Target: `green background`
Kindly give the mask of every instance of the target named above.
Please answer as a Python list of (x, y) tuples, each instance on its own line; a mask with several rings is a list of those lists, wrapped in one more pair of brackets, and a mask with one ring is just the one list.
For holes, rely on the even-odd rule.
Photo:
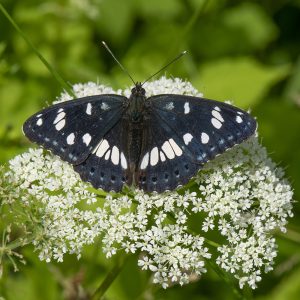
[[(274, 272), (264, 276), (253, 296), (257, 299), (300, 299), (300, 203), (300, 58), (300, 1), (268, 0), (259, 1), (211, 0), (78, 0), (61, 1), (16, 0), (1, 2), (31, 41), (65, 80), (71, 83), (97, 81), (118, 88), (124, 88), (130, 85), (130, 81), (99, 43), (104, 39), (136, 80), (142, 81), (183, 50), (188, 50), (189, 54), (166, 70), (167, 76), (180, 77), (189, 81), (207, 97), (223, 101), (230, 99), (238, 106), (245, 109), (251, 108), (253, 115), (257, 117), (261, 141), (267, 148), (272, 158), (283, 168), (295, 191), (294, 219), (289, 222), (287, 235), (277, 235), (279, 250)], [(2, 14), (0, 14), (0, 162), (4, 163), (17, 154), (32, 146), (22, 134), (21, 127), (26, 118), (55, 99), (63, 89)], [(72, 256), (67, 256), (63, 264), (48, 264), (39, 261), (31, 246), (21, 250), (27, 261), (27, 266), (20, 266), (20, 272), (15, 273), (8, 265), (4, 265), (4, 271), (0, 284), (0, 295), (8, 300), (63, 299), (88, 299), (87, 294), (98, 286), (113, 263), (103, 258), (99, 244), (86, 249), (80, 261)], [(234, 299), (235, 295), (230, 287), (211, 270), (199, 280), (183, 287), (175, 286), (167, 290), (151, 285), (150, 273), (140, 271), (136, 264), (136, 258), (128, 261), (120, 275), (107, 292), (107, 299)]]

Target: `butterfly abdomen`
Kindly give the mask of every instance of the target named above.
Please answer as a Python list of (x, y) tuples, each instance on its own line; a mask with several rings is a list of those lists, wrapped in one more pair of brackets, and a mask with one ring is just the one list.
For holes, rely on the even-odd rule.
[(140, 158), (142, 145), (143, 131), (143, 123), (135, 123), (129, 122), (128, 125), (128, 131), (127, 135), (128, 139), (126, 142), (128, 149), (128, 158), (131, 171), (135, 171), (137, 167)]

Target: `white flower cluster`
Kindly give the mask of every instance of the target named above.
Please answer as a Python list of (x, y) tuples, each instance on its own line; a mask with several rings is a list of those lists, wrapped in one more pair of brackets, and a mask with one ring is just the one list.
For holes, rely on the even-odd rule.
[[(40, 230), (33, 243), (38, 251), (40, 259), (48, 261), (55, 260), (62, 261), (65, 253), (75, 253), (79, 258), (83, 246), (94, 243), (96, 238), (102, 239), (102, 250), (110, 257), (123, 249), (127, 253), (139, 253), (137, 262), (141, 269), (153, 271), (153, 281), (167, 288), (172, 282), (183, 284), (188, 283), (194, 274), (200, 275), (206, 272), (205, 261), (209, 260), (238, 279), (241, 287), (247, 284), (253, 288), (261, 278), (262, 273), (271, 270), (277, 252), (275, 238), (271, 235), (274, 230), (284, 231), (288, 216), (292, 216), (292, 193), (290, 185), (283, 179), (283, 174), (268, 157), (265, 149), (258, 142), (256, 136), (206, 164), (188, 188), (177, 191), (149, 195), (137, 190), (130, 190), (127, 195), (107, 195), (103, 198), (104, 193), (93, 189), (87, 184), (80, 181), (78, 174), (73, 171), (72, 167), (55, 156), (41, 149), (32, 149), (10, 161), (10, 176), (12, 183), (19, 185), (21, 199), (27, 206), (38, 205), (38, 216), (32, 219), (37, 220)], [(164, 78), (145, 85), (148, 94), (173, 93), (201, 96), (189, 83), (176, 79), (168, 79)], [(92, 83), (74, 85), (74, 90), (78, 97), (102, 93), (113, 93), (110, 88)], [(60, 100), (64, 101), (71, 98), (64, 93)], [(130, 93), (129, 88), (124, 94)]]
[(293, 194), (290, 185), (282, 178), (283, 174), (281, 169), (276, 168), (276, 166), (267, 155), (266, 149), (259, 145), (256, 137), (252, 137), (247, 141), (224, 154), (205, 166), (204, 170), (197, 175), (197, 181), (201, 195), (192, 209), (193, 212), (201, 211), (206, 213), (202, 226), (202, 231), (217, 230), (225, 239), (218, 248), (220, 254), (216, 260), (219, 266), (239, 279), (241, 289), (247, 282), (252, 288), (256, 288), (256, 282), (260, 281), (262, 271), (266, 272), (272, 270), (272, 265), (277, 253), (275, 238), (271, 235), (274, 230), (278, 229), (284, 232), (288, 217), (292, 217), (292, 198)]

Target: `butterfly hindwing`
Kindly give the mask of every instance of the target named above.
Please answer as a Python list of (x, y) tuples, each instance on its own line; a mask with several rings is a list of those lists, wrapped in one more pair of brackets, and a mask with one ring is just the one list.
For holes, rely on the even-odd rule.
[(183, 143), (164, 122), (161, 122), (160, 118), (151, 112), (149, 120), (145, 125), (144, 129), (142, 150), (139, 164), (135, 179), (140, 188), (148, 192), (156, 191), (161, 192), (174, 189), (179, 185), (185, 185), (193, 175), (201, 168), (201, 164), (193, 160), (190, 155), (186, 152)]
[(129, 186), (132, 182), (132, 177), (130, 176), (128, 156), (126, 144), (128, 139), (126, 139), (128, 132), (123, 120), (122, 119), (105, 134), (85, 161), (80, 164), (74, 166), (74, 170), (78, 172), (83, 180), (91, 183), (96, 188), (101, 188), (106, 191), (112, 191), (119, 192), (125, 183)]
[(121, 117), (124, 109), (124, 104), (128, 99), (118, 95), (99, 95), (97, 96), (91, 96), (56, 104), (38, 112), (31, 117), (24, 123), (23, 130), (25, 134), (30, 140), (39, 144), (50, 150), (55, 154), (59, 156), (64, 160), (72, 164), (79, 164), (84, 161), (97, 145), (105, 134), (116, 124)]

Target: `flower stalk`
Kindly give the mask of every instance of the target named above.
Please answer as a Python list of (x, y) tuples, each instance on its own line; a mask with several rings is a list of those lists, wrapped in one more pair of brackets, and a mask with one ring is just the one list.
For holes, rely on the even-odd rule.
[(124, 257), (124, 255), (119, 255), (112, 269), (108, 272), (106, 276), (100, 285), (93, 294), (91, 298), (91, 300), (102, 300), (106, 292), (113, 283), (123, 269), (129, 256)]

